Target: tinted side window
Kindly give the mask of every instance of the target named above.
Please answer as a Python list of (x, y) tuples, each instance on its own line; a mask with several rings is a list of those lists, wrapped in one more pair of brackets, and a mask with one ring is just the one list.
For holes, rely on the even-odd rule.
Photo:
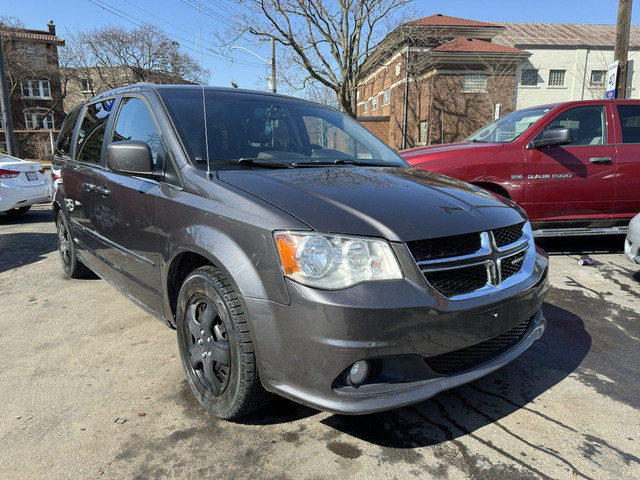
[(130, 140), (138, 140), (146, 142), (150, 146), (155, 166), (160, 168), (162, 155), (159, 155), (160, 145), (160, 136), (154, 122), (148, 109), (144, 102), (137, 97), (124, 98), (117, 118), (111, 142)]
[(71, 111), (65, 118), (56, 143), (56, 154), (63, 156), (69, 156), (73, 131), (82, 107), (78, 107)]
[(81, 161), (92, 163), (99, 163), (107, 123), (112, 105), (114, 100), (112, 99), (91, 104), (87, 106), (77, 137), (77, 159)]
[(572, 134), (572, 142), (565, 146), (588, 145), (602, 145), (606, 143), (606, 119), (604, 106), (586, 106), (570, 109), (560, 114), (549, 124), (544, 128), (542, 133), (549, 130), (559, 128), (568, 128)]
[(619, 105), (617, 108), (621, 125), (622, 139), (622, 143), (640, 143), (640, 105)]

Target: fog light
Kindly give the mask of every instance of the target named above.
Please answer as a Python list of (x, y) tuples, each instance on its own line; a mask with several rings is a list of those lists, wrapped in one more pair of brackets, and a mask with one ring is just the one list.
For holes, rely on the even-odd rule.
[(354, 386), (358, 386), (365, 382), (369, 374), (369, 363), (365, 360), (354, 363), (350, 370), (349, 375), (349, 382)]

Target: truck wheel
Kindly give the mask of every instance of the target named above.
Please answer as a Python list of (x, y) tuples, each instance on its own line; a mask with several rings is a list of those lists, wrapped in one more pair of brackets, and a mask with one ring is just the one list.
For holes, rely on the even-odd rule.
[(59, 211), (56, 217), (57, 235), (58, 250), (60, 254), (63, 270), (66, 276), (70, 278), (81, 278), (85, 276), (89, 273), (89, 269), (79, 261), (76, 255), (75, 247), (69, 229), (68, 225), (62, 213)]
[(22, 215), (26, 213), (30, 210), (31, 206), (27, 206), (25, 207), (19, 207), (8, 210), (5, 211), (6, 214), (13, 217), (17, 217)]
[(258, 374), (254, 351), (242, 306), (229, 282), (221, 271), (211, 266), (204, 266), (196, 270), (186, 278), (179, 292), (176, 319), (179, 350), (189, 385), (197, 399), (210, 413), (223, 419), (234, 419), (245, 415), (263, 406), (270, 396), (262, 386)]

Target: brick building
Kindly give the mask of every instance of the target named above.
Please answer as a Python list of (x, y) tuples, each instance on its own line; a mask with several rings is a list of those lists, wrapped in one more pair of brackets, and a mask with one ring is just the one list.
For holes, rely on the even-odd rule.
[(399, 149), (429, 144), (452, 142), (465, 137), (493, 119), (497, 108), (501, 114), (512, 112), (517, 66), (530, 55), (527, 51), (491, 42), (493, 38), (504, 30), (503, 26), (442, 15), (433, 15), (401, 25), (384, 39), (363, 66), (367, 76), (358, 88), (357, 119), (392, 147)]
[(14, 129), (19, 130), (55, 130), (59, 127), (64, 117), (60, 80), (57, 48), (65, 44), (64, 40), (57, 37), (54, 22), (50, 21), (46, 30), (38, 30), (0, 26), (5, 63)]
[[(388, 35), (363, 65), (365, 79), (359, 84), (357, 117), (365, 126), (396, 149), (460, 141), (488, 122), (513, 110), (537, 105), (575, 100), (604, 98), (607, 69), (613, 60), (615, 37), (615, 25), (516, 23), (495, 24), (441, 15), (434, 15), (403, 24)], [(631, 26), (627, 70), (626, 98), (637, 98), (640, 87), (640, 76), (635, 76), (634, 67), (640, 59), (640, 26)]]

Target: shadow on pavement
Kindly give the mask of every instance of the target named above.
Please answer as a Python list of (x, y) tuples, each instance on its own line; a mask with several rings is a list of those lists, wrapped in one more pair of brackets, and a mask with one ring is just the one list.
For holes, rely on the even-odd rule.
[(57, 249), (56, 237), (56, 233), (11, 233), (0, 235), (0, 273), (6, 271), (28, 264), (34, 263), (42, 259), (48, 254)]
[[(391, 411), (356, 417), (336, 415), (326, 418), (323, 423), (343, 433), (380, 446), (404, 449), (434, 445), (466, 435), (504, 418), (517, 410), (525, 408), (540, 395), (561, 381), (578, 367), (591, 348), (591, 336), (585, 331), (582, 319), (567, 311), (547, 303), (543, 307), (547, 321), (547, 329), (543, 337), (514, 362), (495, 372), (471, 383), (442, 393), (422, 403)], [(533, 414), (560, 424), (557, 420), (550, 419), (543, 414), (530, 409)]]

